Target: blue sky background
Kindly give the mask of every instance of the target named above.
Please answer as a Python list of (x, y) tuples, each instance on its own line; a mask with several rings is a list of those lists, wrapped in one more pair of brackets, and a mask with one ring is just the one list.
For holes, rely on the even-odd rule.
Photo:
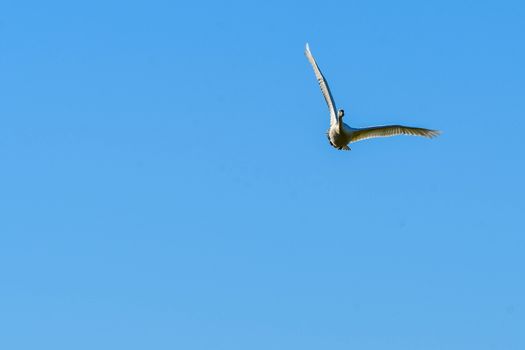
[[(293, 2), (181, 1), (0, 1), (0, 347), (4, 349), (356, 349), (525, 349), (524, 164), (525, 94), (525, 5), (519, 1), (299, 1)], [(441, 129), (445, 133), (435, 140), (409, 137), (370, 140), (354, 144), (350, 153), (331, 149), (324, 134), (329, 116), (312, 70), (302, 52), (307, 40), (330, 84), (339, 107), (346, 109), (346, 122), (356, 127), (395, 123)]]

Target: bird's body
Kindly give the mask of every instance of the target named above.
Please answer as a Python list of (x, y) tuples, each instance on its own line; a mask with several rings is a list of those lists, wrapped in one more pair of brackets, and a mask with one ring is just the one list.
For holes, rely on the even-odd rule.
[(335, 148), (342, 150), (347, 150), (348, 146), (349, 142), (350, 144), (352, 132), (353, 132), (351, 127), (344, 123), (342, 123), (340, 128), (336, 125), (330, 127), (327, 132), (327, 136), (331, 145)]
[(347, 144), (370, 138), (395, 136), (400, 134), (420, 136), (431, 138), (439, 135), (439, 131), (422, 128), (410, 127), (399, 125), (378, 126), (367, 128), (353, 128), (342, 121), (344, 114), (344, 109), (337, 110), (336, 106), (327, 82), (320, 70), (313, 56), (310, 51), (308, 43), (306, 46), (305, 54), (311, 64), (330, 112), (330, 127), (327, 132), (327, 136), (331, 145), (340, 150), (350, 150)]

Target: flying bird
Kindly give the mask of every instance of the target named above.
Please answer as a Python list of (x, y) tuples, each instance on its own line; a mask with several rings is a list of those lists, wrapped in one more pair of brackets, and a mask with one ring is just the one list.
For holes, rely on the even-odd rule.
[(337, 110), (334, 100), (327, 82), (315, 60), (311, 53), (308, 43), (306, 45), (305, 54), (312, 66), (320, 87), (322, 93), (328, 106), (330, 117), (330, 127), (327, 132), (327, 136), (331, 145), (335, 148), (341, 150), (350, 150), (347, 144), (371, 138), (396, 136), (402, 134), (420, 136), (431, 138), (438, 136), (440, 132), (436, 130), (414, 127), (409, 127), (401, 125), (393, 125), (377, 126), (365, 128), (353, 128), (342, 121), (344, 114), (344, 109)]

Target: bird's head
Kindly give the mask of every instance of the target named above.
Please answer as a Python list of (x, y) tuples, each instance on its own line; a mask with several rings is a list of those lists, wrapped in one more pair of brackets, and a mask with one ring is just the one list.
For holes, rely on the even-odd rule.
[(344, 117), (344, 111), (343, 109), (339, 109), (338, 112), (338, 118), (340, 119)]

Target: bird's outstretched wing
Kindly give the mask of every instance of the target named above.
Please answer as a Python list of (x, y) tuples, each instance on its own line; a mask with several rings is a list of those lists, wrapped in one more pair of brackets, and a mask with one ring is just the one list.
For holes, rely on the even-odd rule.
[(306, 45), (305, 54), (312, 66), (319, 84), (321, 90), (328, 106), (330, 114), (330, 125), (334, 125), (337, 121), (336, 116), (336, 106), (328, 85), (315, 60), (310, 51), (308, 43)]
[(439, 131), (422, 128), (412, 127), (408, 127), (400, 125), (389, 125), (387, 126), (380, 126), (358, 129), (352, 133), (352, 136), (350, 142), (351, 143), (371, 138), (385, 137), (389, 137), (403, 134), (406, 135), (420, 136), (430, 138), (437, 137), (440, 133)]

